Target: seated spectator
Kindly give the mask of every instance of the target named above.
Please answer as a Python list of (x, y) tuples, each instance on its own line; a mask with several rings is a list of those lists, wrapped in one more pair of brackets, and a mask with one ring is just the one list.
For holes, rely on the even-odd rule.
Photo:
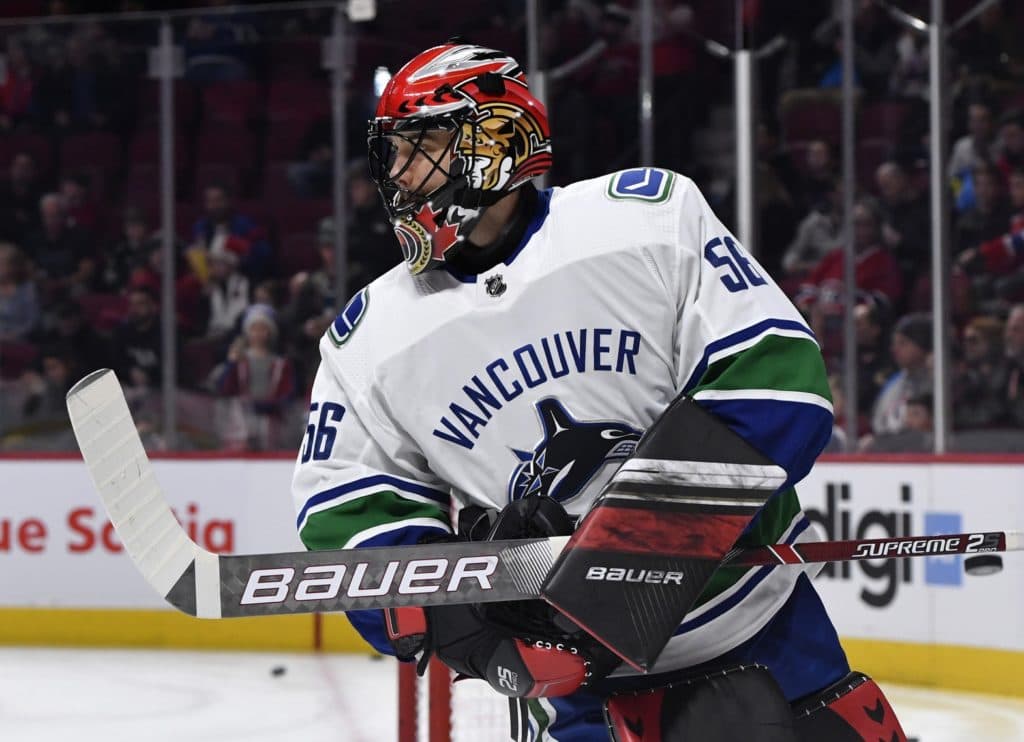
[(1016, 304), (1010, 309), (1004, 328), (1004, 339), (1005, 353), (1008, 365), (1007, 380), (1004, 389), (1004, 399), (1010, 424), (1016, 427), (1024, 427), (1024, 304)]
[(317, 283), (304, 271), (293, 276), (289, 283), (289, 300), (281, 314), (281, 335), (284, 354), (295, 362), (300, 393), (309, 393), (320, 359), (318, 342), (336, 316), (335, 308), (326, 302), (323, 294)]
[(239, 270), (251, 280), (257, 281), (267, 276), (270, 265), (271, 248), (265, 232), (250, 216), (235, 212), (231, 192), (224, 184), (210, 184), (204, 190), (204, 216), (194, 224), (189, 252), (210, 250), (214, 236), (221, 235), (233, 237), (229, 248), (240, 256)]
[(0, 182), (0, 239), (5, 239), (20, 244), (40, 228), (39, 203), (43, 193), (40, 186), (35, 159), (28, 152), (18, 152), (12, 159), (7, 178)]
[(128, 286), (131, 276), (137, 271), (146, 267), (151, 253), (158, 245), (156, 238), (150, 229), (143, 211), (136, 207), (130, 206), (124, 209), (122, 220), (122, 239), (112, 247), (104, 250), (98, 280), (98, 286), (101, 291), (117, 293)]
[(78, 380), (80, 367), (65, 348), (57, 346), (44, 347), (40, 354), (36, 369), (25, 374), (24, 379), (28, 392), (23, 411), (23, 419), (37, 424), (41, 422), (61, 423), (65, 426), (70, 426), (67, 416), (66, 395), (72, 385)]
[(837, 178), (836, 167), (832, 150), (829, 144), (822, 140), (812, 140), (809, 145), (806, 152), (804, 167), (797, 170), (796, 181), (794, 185), (794, 196), (797, 207), (804, 211), (814, 208), (831, 197)]
[(80, 305), (76, 302), (65, 300), (46, 312), (46, 327), (42, 334), (41, 344), (45, 347), (64, 349), (76, 360), (78, 367), (83, 373), (111, 366), (107, 340), (93, 327), (87, 322)]
[(74, 172), (61, 176), (59, 187), (59, 193), (63, 197), (67, 211), (68, 223), (71, 227), (76, 227), (91, 235), (95, 235), (98, 231), (100, 224), (99, 206), (90, 190), (89, 177)]
[[(192, 16), (187, 27), (185, 40), (186, 76), (189, 80), (204, 82), (241, 80), (250, 77), (253, 47), (258, 38), (255, 28), (238, 13), (211, 13), (204, 15)], [(204, 5), (211, 7), (230, 5), (222, 0), (205, 0)]]
[(889, 351), (890, 342), (888, 338), (889, 310), (884, 303), (868, 297), (854, 307), (854, 320), (857, 354), (857, 364), (856, 368), (858, 431), (863, 434), (870, 429), (870, 417), (875, 402), (881, 390), (895, 371)]
[(96, 50), (96, 43), (101, 37), (92, 37), (86, 32), (76, 32), (68, 38), (66, 47), (67, 65), (66, 81), (62, 81), (64, 90), (68, 93), (68, 114), (71, 126), (81, 130), (110, 128), (112, 121), (118, 95), (124, 95), (124, 91), (116, 89), (106, 67), (100, 64)]
[(839, 241), (841, 236), (841, 189), (837, 180), (833, 179), (831, 187), (798, 224), (796, 234), (783, 255), (781, 263), (784, 276), (789, 279), (802, 279), (830, 252), (840, 247)]
[(953, 420), (955, 429), (973, 429), (997, 427), (1003, 424), (1006, 416), (1002, 390), (1006, 387), (1008, 371), (1003, 343), (1004, 323), (996, 317), (979, 316), (971, 319), (964, 328), (962, 336), (962, 359), (958, 365), (952, 385), (953, 401)]
[(35, 82), (34, 70), (25, 46), (16, 38), (10, 37), (7, 42), (7, 50), (4, 76), (0, 84), (0, 130), (7, 131), (12, 130), (28, 120), (32, 109), (32, 99)]
[(225, 338), (236, 331), (237, 325), (250, 303), (250, 280), (238, 270), (240, 247), (235, 244), (233, 238), (220, 234), (215, 237), (209, 250), (201, 253), (205, 260), (205, 268), (197, 271), (203, 286), (203, 292), (208, 306), (206, 336), (213, 338)]
[[(401, 261), (401, 253), (391, 225), (381, 205), (378, 192), (369, 175), (365, 162), (361, 161), (349, 167), (347, 183), (350, 208), (348, 215), (348, 266), (349, 278), (347, 285), (350, 296)], [(326, 239), (326, 234), (321, 234), (321, 240)], [(330, 224), (333, 234), (333, 220)]]
[(162, 361), (163, 355), (158, 296), (151, 288), (135, 287), (128, 292), (128, 307), (124, 322), (114, 330), (112, 340), (112, 366), (122, 385), (133, 387), (137, 390), (159, 390), (162, 379)]
[(261, 304), (254, 304), (246, 311), (242, 326), (243, 334), (230, 346), (226, 362), (219, 371), (216, 386), (217, 391), (224, 396), (235, 397), (241, 404), (241, 417), (234, 417), (234, 429), (223, 431), (223, 439), (226, 447), (265, 450), (283, 447), (288, 444), (281, 440), (282, 428), (287, 403), (295, 394), (295, 380), (294, 367), (290, 360), (274, 351), (278, 330), (275, 314), (272, 308)]
[(42, 226), (25, 241), (25, 252), (40, 270), (46, 281), (47, 293), (64, 293), (74, 296), (90, 289), (94, 280), (95, 266), (91, 245), (86, 234), (80, 229), (69, 224), (65, 198), (57, 193), (51, 193), (42, 197), (39, 206)]
[[(899, 306), (903, 296), (904, 287), (900, 268), (893, 254), (881, 243), (877, 203), (869, 199), (860, 199), (854, 208), (854, 248), (856, 265), (855, 274), (857, 291), (885, 302), (889, 306)], [(810, 318), (812, 326), (821, 341), (827, 357), (838, 352), (841, 347), (841, 322), (844, 303), (844, 250), (836, 248), (825, 256), (804, 279), (795, 298), (795, 303)]]
[[(959, 184), (970, 175), (975, 167), (991, 160), (998, 154), (995, 150), (993, 112), (991, 104), (984, 99), (977, 99), (968, 105), (967, 118), (968, 133), (956, 141), (952, 148), (947, 165), (947, 176), (953, 182)], [(958, 204), (958, 208), (964, 208), (970, 205), (969, 203)]]
[(321, 264), (319, 268), (309, 274), (308, 278), (314, 285), (328, 307), (342, 307), (346, 301), (338, 301), (336, 294), (335, 267), (334, 237), (335, 231), (333, 217), (325, 217), (319, 221), (317, 238), (318, 248)]
[(289, 183), (296, 193), (304, 198), (325, 198), (330, 195), (333, 176), (333, 139), (330, 118), (322, 118), (313, 122), (306, 131), (300, 144), (300, 160), (288, 164), (287, 175)]
[(885, 433), (874, 436), (867, 436), (861, 441), (860, 452), (885, 453), (907, 452), (922, 453), (934, 451), (933, 397), (929, 392), (907, 399), (906, 404), (906, 419), (904, 428), (897, 432)]
[(879, 195), (882, 227), (881, 236), (883, 242), (893, 253), (903, 269), (906, 278), (910, 278), (930, 262), (931, 217), (928, 198), (916, 184), (904, 164), (897, 160), (887, 160), (877, 168), (875, 176)]
[(973, 176), (975, 200), (972, 207), (963, 211), (957, 216), (954, 233), (953, 250), (955, 254), (989, 240), (996, 238), (1005, 233), (1010, 216), (1010, 209), (1004, 197), (1001, 177), (997, 169), (989, 163), (984, 163), (973, 168)]
[(890, 378), (880, 392), (873, 406), (871, 429), (875, 436), (890, 433), (897, 433), (907, 429), (907, 401), (915, 396), (932, 393), (932, 372), (931, 365), (932, 341), (932, 316), (923, 312), (903, 316), (895, 326), (892, 337), (890, 351), (897, 370)]
[(30, 278), (27, 261), (21, 251), (14, 245), (0, 242), (0, 342), (27, 341), (40, 323), (40, 309), (35, 284)]
[(1000, 120), (999, 135), (999, 153), (995, 164), (1007, 183), (1013, 171), (1024, 169), (1024, 111), (1016, 109), (1006, 113)]
[(992, 293), (1001, 300), (1016, 301), (1024, 299), (1024, 170), (1016, 169), (1010, 173), (1009, 182), (1010, 208), (1013, 214), (1009, 220), (1009, 231), (995, 238), (967, 248), (956, 257), (956, 264), (968, 273), (982, 278), (976, 282), (982, 294)]

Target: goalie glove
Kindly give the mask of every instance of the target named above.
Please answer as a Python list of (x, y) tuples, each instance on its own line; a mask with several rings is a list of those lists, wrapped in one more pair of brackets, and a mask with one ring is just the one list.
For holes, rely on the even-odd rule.
[[(592, 673), (590, 652), (575, 639), (582, 638), (582, 632), (542, 600), (489, 604), (475, 604), (393, 609), (385, 612), (389, 637), (399, 659), (410, 660), (422, 650), (418, 671), (424, 672), (430, 656), (434, 655), (462, 676), (484, 679), (498, 692), (511, 697), (556, 697), (570, 694), (586, 684)], [(490, 525), (485, 540), (546, 537), (570, 534), (573, 529), (573, 521), (558, 503), (546, 497), (531, 496), (513, 502), (499, 513), (477, 509), (460, 515), (460, 533), (472, 540), (481, 540), (484, 523)]]

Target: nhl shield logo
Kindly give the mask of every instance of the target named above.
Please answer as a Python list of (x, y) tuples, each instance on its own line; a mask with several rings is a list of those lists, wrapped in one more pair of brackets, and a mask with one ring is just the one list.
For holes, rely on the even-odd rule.
[(489, 296), (494, 297), (499, 297), (505, 293), (507, 286), (503, 280), (503, 276), (500, 274), (496, 274), (489, 277), (485, 280), (486, 291)]

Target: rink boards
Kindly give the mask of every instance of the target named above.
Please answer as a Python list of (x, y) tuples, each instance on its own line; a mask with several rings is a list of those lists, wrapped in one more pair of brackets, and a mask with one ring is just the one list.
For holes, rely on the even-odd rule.
[[(82, 462), (67, 457), (0, 461), (0, 644), (33, 644), (264, 648), (290, 650), (316, 648), (362, 651), (364, 647), (341, 616), (299, 616), (200, 622), (170, 611), (139, 576), (107, 524)], [(856, 667), (893, 681), (1024, 695), (1016, 675), (1024, 654), (1024, 553), (1006, 554), (1003, 573), (985, 577), (964, 575), (961, 556), (827, 566), (815, 580)], [(893, 460), (821, 461), (798, 489), (808, 515), (833, 539), (984, 530), (1024, 530), (1024, 458), (990, 457), (957, 458), (903, 457)], [(236, 553), (298, 550), (290, 493), (291, 459), (231, 459), (175, 458), (155, 461), (156, 474), (180, 520), (200, 544), (215, 552)]]

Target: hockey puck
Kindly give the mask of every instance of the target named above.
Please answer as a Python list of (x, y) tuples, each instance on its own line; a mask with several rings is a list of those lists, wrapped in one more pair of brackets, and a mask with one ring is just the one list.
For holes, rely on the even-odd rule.
[(1003, 567), (1003, 561), (1002, 556), (995, 554), (970, 555), (964, 559), (964, 569), (967, 574), (978, 576), (985, 576), (997, 573), (1001, 571)]
[(286, 672), (286, 668), (282, 665), (277, 665), (279, 666), (274, 666), (271, 670), (271, 675), (275, 677), (283, 676)]

